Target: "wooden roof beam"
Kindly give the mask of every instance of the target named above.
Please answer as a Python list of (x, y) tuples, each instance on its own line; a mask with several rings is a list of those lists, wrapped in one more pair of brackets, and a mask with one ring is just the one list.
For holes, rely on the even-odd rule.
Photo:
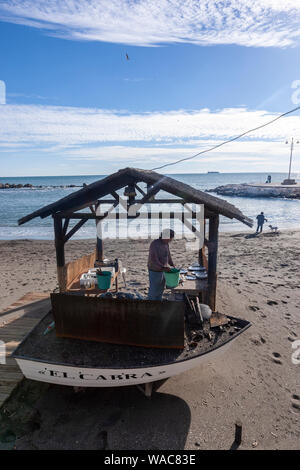
[(20, 225), (36, 217), (43, 217), (60, 212), (73, 212), (89, 206), (92, 202), (117, 191), (128, 184), (137, 184), (140, 182), (146, 183), (151, 188), (139, 203), (151, 202), (150, 199), (161, 190), (168, 192), (189, 202), (204, 204), (206, 209), (214, 213), (218, 213), (229, 218), (234, 218), (242, 222), (251, 227), (254, 221), (247, 217), (236, 207), (224, 200), (196, 189), (187, 184), (150, 170), (144, 170), (132, 168), (125, 168), (115, 173), (85, 187), (65, 197), (54, 203), (48, 205), (18, 220), (19, 225)]

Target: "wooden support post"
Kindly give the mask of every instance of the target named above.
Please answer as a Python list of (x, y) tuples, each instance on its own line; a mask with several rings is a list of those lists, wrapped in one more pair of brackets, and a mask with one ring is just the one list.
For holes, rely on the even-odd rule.
[(140, 194), (142, 194), (143, 197), (146, 196), (146, 193), (136, 184), (134, 185), (138, 192), (139, 190)]
[(62, 219), (58, 217), (54, 217), (54, 224), (55, 240), (56, 256), (57, 262), (57, 266), (61, 267), (65, 265), (64, 244), (64, 239), (62, 223)]
[[(117, 193), (116, 191), (111, 191), (110, 194), (114, 197), (115, 201), (113, 202), (118, 201), (119, 204), (119, 199), (120, 197)], [(105, 202), (105, 201), (106, 200), (102, 201)]]
[(235, 437), (233, 442), (230, 448), (230, 450), (237, 450), (242, 442), (242, 422), (238, 419), (235, 424)]
[(200, 323), (203, 324), (203, 316), (202, 316), (200, 304), (199, 299), (200, 298), (196, 297), (196, 305), (195, 303), (197, 310), (200, 320)]
[(151, 240), (152, 230), (151, 212), (151, 206), (150, 204), (146, 204), (147, 210), (148, 227), (148, 241)]
[[(96, 218), (96, 232), (97, 236), (96, 249), (96, 261), (103, 262), (103, 248), (102, 229), (102, 225), (101, 220), (97, 220)], [(100, 204), (98, 204), (96, 210), (97, 212), (98, 208), (99, 210)]]
[(66, 243), (81, 227), (83, 225), (86, 223), (87, 219), (81, 219), (64, 237), (64, 243)]
[(207, 257), (205, 251), (205, 245), (203, 245), (203, 246), (199, 251), (199, 264), (205, 268), (207, 271), (208, 269), (208, 264)]
[(143, 384), (139, 385), (136, 385), (136, 386), (146, 397), (150, 399), (152, 395), (153, 385), (154, 382), (151, 382)]
[(162, 232), (162, 214), (163, 216), (162, 212), (159, 212), (159, 234), (163, 233)]
[(160, 191), (160, 187), (155, 186), (148, 186), (147, 184), (147, 192), (145, 196), (141, 199), (139, 203), (142, 205), (143, 204), (146, 202), (152, 202), (155, 197), (156, 194)]
[(54, 221), (55, 243), (56, 252), (57, 268), (57, 275), (60, 292), (63, 292), (65, 289), (65, 284), (64, 279), (63, 268), (65, 264), (64, 243), (64, 235), (62, 223), (62, 219), (59, 217), (54, 217)]
[(66, 218), (62, 229), (63, 233), (63, 236), (65, 236), (67, 231), (70, 219), (68, 218)]
[(216, 298), (217, 276), (217, 261), (218, 239), (219, 215), (215, 215), (209, 219), (209, 246), (208, 248), (209, 252), (208, 257), (208, 283), (207, 302), (211, 309), (215, 312), (216, 306)]
[[(103, 240), (97, 236), (99, 235), (97, 233), (96, 255), (96, 260), (102, 263), (103, 261)], [(97, 229), (98, 231), (98, 226)]]
[[(198, 257), (198, 261), (200, 265), (205, 267), (206, 269), (208, 268), (207, 264), (207, 260), (205, 254), (205, 246), (203, 241), (203, 245), (199, 250)], [(204, 218), (203, 224), (203, 228), (204, 234), (203, 232), (204, 237), (203, 237), (205, 240), (205, 233), (206, 223), (206, 219)]]
[[(80, 219), (92, 220), (96, 219), (98, 220), (102, 220), (108, 216), (112, 211), (115, 208), (113, 207), (100, 216), (95, 215), (92, 213), (68, 213), (67, 215), (62, 213), (59, 214), (59, 217), (66, 217), (66, 216), (70, 219), (77, 219), (82, 220)], [(134, 215), (128, 215), (128, 218), (138, 218), (144, 220), (148, 219), (148, 214), (144, 213), (138, 213), (138, 212)], [(163, 211), (158, 212), (154, 212), (150, 215), (152, 219), (157, 219), (162, 218)], [(126, 214), (116, 212), (114, 216), (117, 220), (126, 218)], [(182, 213), (178, 214), (170, 212), (172, 214), (179, 220), (183, 220), (183, 215)], [(185, 215), (184, 220), (192, 220), (192, 215)], [(190, 224), (188, 227), (194, 232), (196, 231), (196, 227), (195, 227)], [(171, 214), (169, 217), (173, 217)], [(151, 204), (153, 203), (148, 203)]]
[(235, 441), (236, 446), (239, 446), (241, 444), (242, 440), (242, 422), (239, 420), (237, 420), (235, 424)]

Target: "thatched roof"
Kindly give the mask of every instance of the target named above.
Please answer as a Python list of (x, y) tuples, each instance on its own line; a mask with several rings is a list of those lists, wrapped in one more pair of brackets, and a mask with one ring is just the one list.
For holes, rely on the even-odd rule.
[(75, 192), (24, 217), (18, 221), (19, 225), (23, 224), (32, 219), (38, 216), (42, 218), (64, 211), (75, 211), (88, 206), (97, 200), (116, 191), (129, 184), (142, 182), (147, 183), (153, 186), (157, 189), (162, 190), (181, 198), (187, 202), (194, 203), (203, 204), (208, 211), (222, 215), (232, 219), (236, 219), (251, 227), (253, 224), (252, 220), (245, 216), (238, 208), (224, 200), (202, 191), (197, 190), (188, 185), (170, 177), (165, 176), (150, 170), (146, 170), (131, 168), (126, 168), (82, 188)]

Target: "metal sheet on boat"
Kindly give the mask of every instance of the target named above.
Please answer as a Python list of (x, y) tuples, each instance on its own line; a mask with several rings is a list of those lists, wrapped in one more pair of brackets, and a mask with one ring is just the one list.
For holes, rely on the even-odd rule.
[(184, 349), (184, 315), (185, 307), (184, 302), (170, 301), (156, 301), (120, 299), (111, 299), (51, 293), (52, 312), (54, 317), (57, 336), (112, 343), (149, 347)]

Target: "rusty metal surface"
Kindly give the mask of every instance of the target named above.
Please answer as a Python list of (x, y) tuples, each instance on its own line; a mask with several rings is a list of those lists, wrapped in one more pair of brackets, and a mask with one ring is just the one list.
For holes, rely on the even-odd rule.
[(52, 312), (55, 320), (57, 336), (112, 343), (117, 344), (123, 344), (147, 347), (170, 348), (184, 349), (184, 315), (185, 307), (184, 302), (172, 301), (125, 300), (121, 299), (106, 299), (65, 294), (51, 293)]
[(214, 312), (210, 318), (210, 324), (211, 328), (228, 324), (229, 320), (227, 316), (224, 314), (218, 312)]

